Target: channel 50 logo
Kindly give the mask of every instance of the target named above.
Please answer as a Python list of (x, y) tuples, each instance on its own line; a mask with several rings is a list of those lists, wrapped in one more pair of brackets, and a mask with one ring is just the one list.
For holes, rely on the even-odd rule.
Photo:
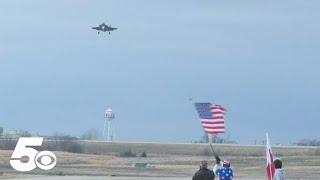
[[(57, 163), (57, 159), (55, 155), (50, 151), (40, 151), (40, 152), (33, 148), (31, 147), (34, 147), (41, 146), (43, 142), (43, 138), (41, 137), (21, 137), (18, 141), (13, 153), (11, 157), (10, 163), (13, 168), (18, 171), (25, 172), (30, 171), (36, 168), (37, 167), (43, 170), (49, 170), (53, 168), (56, 164)], [(23, 158), (28, 158), (27, 162), (22, 162)]]

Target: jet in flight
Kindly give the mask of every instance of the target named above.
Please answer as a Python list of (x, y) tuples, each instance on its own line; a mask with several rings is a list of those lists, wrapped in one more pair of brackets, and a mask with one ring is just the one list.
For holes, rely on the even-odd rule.
[(100, 25), (96, 27), (92, 27), (92, 29), (94, 29), (98, 31), (98, 34), (100, 34), (100, 31), (104, 32), (108, 31), (109, 34), (111, 34), (110, 31), (113, 31), (117, 29), (118, 28), (113, 27), (112, 28), (110, 24), (109, 26), (104, 23), (103, 23), (101, 24)]

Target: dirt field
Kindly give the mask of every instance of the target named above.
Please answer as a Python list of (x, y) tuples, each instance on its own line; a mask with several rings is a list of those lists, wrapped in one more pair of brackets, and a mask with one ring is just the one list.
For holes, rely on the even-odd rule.
[[(88, 176), (68, 176), (66, 177), (57, 176), (53, 177), (35, 177), (23, 178), (23, 180), (181, 180), (192, 179), (188, 177), (106, 177), (96, 176), (92, 177)], [(253, 178), (251, 179), (245, 179), (248, 180), (266, 180), (263, 178), (261, 179), (257, 178)], [(21, 180), (21, 178), (9, 178), (12, 180)]]
[[(110, 179), (119, 180), (125, 180), (123, 179), (134, 180), (142, 179), (155, 180), (166, 179), (170, 180), (191, 179), (192, 175), (196, 171), (201, 160), (214, 160), (207, 153), (207, 145), (182, 144), (178, 145), (172, 144), (164, 144), (159, 146), (158, 144), (139, 144), (121, 143), (119, 144), (115, 143), (107, 144), (99, 145), (103, 149), (108, 149), (105, 154), (96, 155), (90, 154), (78, 154), (55, 151), (58, 160), (55, 168), (49, 171), (44, 171), (37, 169), (26, 174), (18, 173), (10, 167), (9, 161), (12, 151), (0, 151), (0, 172), (3, 172), (0, 178), (17, 178), (41, 180), (53, 180), (57, 179), (61, 180), (102, 179), (106, 180)], [(264, 151), (263, 147), (257, 146), (231, 146), (225, 145), (223, 146), (215, 146), (215, 149), (220, 153), (222, 158), (230, 160), (234, 169), (236, 179), (256, 180), (265, 179), (265, 164)], [(319, 149), (311, 148), (284, 148), (281, 147), (273, 149), (274, 153), (284, 161), (284, 168), (287, 175), (287, 179), (319, 179), (320, 175), (320, 164)], [(128, 149), (128, 148), (136, 152), (146, 151), (149, 156), (145, 158), (139, 157), (120, 157), (115, 154), (122, 149)], [(155, 167), (148, 169), (137, 169), (132, 167), (132, 162), (144, 162), (151, 163)], [(29, 177), (35, 175), (42, 175), (47, 177)]]

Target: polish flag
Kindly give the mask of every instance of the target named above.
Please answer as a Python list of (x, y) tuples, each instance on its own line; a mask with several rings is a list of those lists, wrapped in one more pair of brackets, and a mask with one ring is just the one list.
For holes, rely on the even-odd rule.
[(270, 144), (268, 134), (266, 134), (266, 165), (268, 180), (272, 180), (275, 172), (274, 161), (273, 163), (274, 158)]

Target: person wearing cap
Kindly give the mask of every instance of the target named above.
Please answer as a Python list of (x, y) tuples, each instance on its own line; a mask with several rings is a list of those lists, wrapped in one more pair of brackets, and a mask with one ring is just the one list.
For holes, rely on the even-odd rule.
[(197, 171), (194, 175), (192, 179), (193, 180), (214, 180), (215, 176), (213, 172), (214, 171), (209, 170), (208, 167), (208, 162), (206, 161), (202, 161), (200, 166), (200, 170)]
[(285, 180), (285, 174), (282, 168), (282, 161), (280, 159), (276, 159), (275, 161), (274, 159), (275, 173), (273, 179), (274, 180)]
[(224, 160), (222, 164), (223, 164), (223, 167), (217, 170), (216, 173), (219, 178), (219, 180), (232, 180), (233, 178), (233, 171), (230, 166), (230, 162), (228, 160)]

